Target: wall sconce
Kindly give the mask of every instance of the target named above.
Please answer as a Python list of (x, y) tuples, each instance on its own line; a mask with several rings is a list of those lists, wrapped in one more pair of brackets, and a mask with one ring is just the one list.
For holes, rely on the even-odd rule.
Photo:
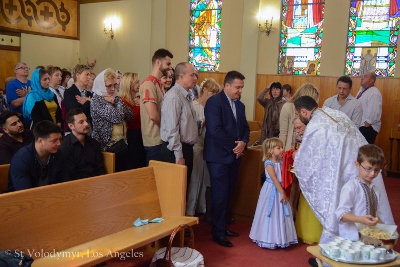
[(273, 31), (272, 24), (273, 18), (272, 16), (270, 21), (269, 22), (266, 18), (265, 23), (260, 23), (260, 20), (258, 23), (258, 27), (259, 33), (266, 33), (267, 36), (269, 36), (270, 32)]
[(120, 24), (120, 19), (116, 16), (111, 16), (113, 17), (109, 17), (105, 20), (104, 21), (104, 26), (103, 33), (111, 39), (113, 40), (115, 34), (115, 30), (116, 30), (119, 28)]
[(113, 41), (114, 36), (114, 32), (112, 26), (112, 22), (108, 23), (110, 24), (110, 28), (107, 29), (107, 24), (105, 20), (104, 24), (104, 28), (103, 31), (105, 35), (109, 36), (109, 39), (110, 37)]

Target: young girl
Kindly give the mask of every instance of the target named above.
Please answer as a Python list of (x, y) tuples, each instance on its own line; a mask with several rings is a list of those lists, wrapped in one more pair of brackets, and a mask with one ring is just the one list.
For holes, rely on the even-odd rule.
[(271, 138), (265, 140), (262, 145), (263, 151), (263, 158), (265, 169), (266, 180), (261, 190), (250, 234), (250, 238), (262, 248), (274, 249), (278, 247), (284, 248), (297, 243), (297, 237), (289, 203), (289, 199), (285, 193), (281, 185), (282, 180), (281, 175), (281, 158), (283, 151), (283, 142), (277, 138)]

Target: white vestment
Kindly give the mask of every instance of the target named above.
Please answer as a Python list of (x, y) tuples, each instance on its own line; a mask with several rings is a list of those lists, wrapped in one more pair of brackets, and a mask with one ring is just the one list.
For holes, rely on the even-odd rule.
[[(326, 107), (314, 111), (303, 136), (302, 143), (296, 154), (294, 164), (296, 176), (297, 176), (304, 196), (316, 216), (323, 226), (323, 231), (321, 236), (320, 243), (326, 243), (330, 241), (334, 235), (339, 235), (338, 221), (335, 215), (335, 212), (338, 206), (341, 189), (350, 178), (358, 175), (358, 171), (355, 166), (359, 147), (367, 144), (366, 140), (351, 120), (343, 112)], [(382, 199), (380, 199), (382, 210), (382, 220), (388, 224), (394, 224), (393, 216), (389, 204), (381, 173), (375, 180), (376, 187), (377, 185), (380, 192), (384, 192)]]

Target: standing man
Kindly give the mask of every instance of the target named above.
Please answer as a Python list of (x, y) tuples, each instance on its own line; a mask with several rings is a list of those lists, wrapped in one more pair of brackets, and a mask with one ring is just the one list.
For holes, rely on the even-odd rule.
[(61, 144), (60, 149), (64, 154), (66, 158), (65, 166), (71, 180), (74, 180), (101, 175), (106, 173), (104, 167), (103, 155), (100, 147), (100, 143), (88, 135), (90, 129), (87, 117), (81, 109), (71, 109), (66, 116), (66, 121), (72, 133), (65, 137)]
[(11, 110), (14, 110), (22, 114), (22, 107), (25, 96), (31, 89), (31, 82), (28, 78), (30, 69), (25, 63), (21, 62), (15, 65), (14, 67), (15, 79), (11, 81), (7, 84), (6, 89), (7, 100)]
[(365, 138), (369, 144), (374, 144), (376, 137), (380, 130), (381, 126), (382, 104), (382, 96), (379, 90), (374, 85), (376, 80), (376, 76), (374, 72), (367, 72), (362, 76), (361, 81), (361, 87), (358, 93), (356, 98), (360, 101), (362, 106), (363, 112), (361, 123), (359, 130)]
[[(358, 148), (367, 143), (357, 128), (343, 112), (326, 107), (319, 109), (315, 100), (308, 96), (302, 96), (294, 102), (296, 113), (301, 121), (307, 126), (303, 136), (301, 145), (297, 151), (294, 162), (294, 166), (300, 185), (303, 194), (313, 212), (321, 223), (323, 227), (320, 243), (326, 243), (334, 239), (332, 238), (339, 233), (339, 222), (335, 216), (335, 212), (338, 206), (341, 188), (348, 181), (357, 177), (358, 171), (354, 163), (357, 160)], [(393, 217), (386, 193), (379, 200), (383, 207), (383, 218), (379, 219), (394, 225)], [(380, 192), (385, 192), (382, 176), (380, 174), (375, 180)]]
[[(89, 83), (90, 77), (90, 68), (86, 65), (81, 64), (77, 64), (72, 71), (73, 78), (75, 82), (69, 89), (64, 91), (64, 104), (67, 112), (72, 109), (76, 108), (80, 108), (85, 114), (88, 120), (91, 127), (90, 103), (91, 101), (91, 93), (85, 89)], [(71, 132), (67, 124), (66, 132)]]
[(17, 151), (23, 147), (32, 143), (34, 138), (31, 130), (25, 129), (23, 124), (17, 115), (17, 111), (7, 111), (0, 114), (0, 125), (5, 133), (0, 137), (0, 164), (9, 164), (13, 156)]
[(209, 98), (205, 107), (206, 135), (205, 134), (204, 157), (210, 174), (211, 186), (212, 226), (212, 232), (213, 240), (222, 246), (229, 247), (233, 246), (226, 236), (238, 237), (238, 234), (230, 231), (226, 228), (226, 213), (235, 188), (241, 158), (249, 140), (250, 131), (245, 114), (245, 106), (240, 100), (245, 78), (242, 74), (236, 71), (229, 71), (224, 80), (224, 90), (217, 94)]
[(346, 114), (355, 125), (359, 128), (361, 124), (361, 121), (363, 113), (363, 109), (361, 103), (350, 94), (352, 86), (352, 81), (350, 77), (346, 76), (342, 76), (337, 80), (337, 84), (336, 86), (338, 94), (327, 99), (326, 100), (323, 105), (332, 109), (339, 110)]
[(197, 142), (198, 136), (198, 130), (195, 111), (193, 108), (190, 90), (195, 85), (197, 80), (196, 76), (196, 72), (192, 64), (183, 62), (177, 65), (174, 73), (176, 81), (175, 85), (167, 92), (164, 98), (161, 111), (161, 140), (162, 138), (161, 159), (164, 161), (188, 166), (187, 179), (187, 185), (188, 187), (193, 167), (193, 145)]
[(8, 192), (22, 190), (52, 184), (69, 181), (69, 177), (67, 172), (65, 169), (65, 158), (63, 153), (58, 149), (61, 144), (62, 132), (62, 128), (50, 121), (44, 120), (37, 123), (33, 131), (35, 141), (19, 150), (14, 156), (11, 161), (8, 178), (9, 181)]
[(168, 71), (172, 70), (171, 65), (173, 56), (172, 53), (165, 49), (158, 49), (154, 54), (152, 58), (152, 72), (142, 83), (139, 89), (140, 99), (140, 107), (141, 111), (140, 114), (143, 143), (146, 153), (146, 162), (148, 166), (149, 160), (161, 160), (161, 151), (162, 141), (160, 135), (161, 113), (161, 106), (164, 94), (160, 78), (168, 75)]

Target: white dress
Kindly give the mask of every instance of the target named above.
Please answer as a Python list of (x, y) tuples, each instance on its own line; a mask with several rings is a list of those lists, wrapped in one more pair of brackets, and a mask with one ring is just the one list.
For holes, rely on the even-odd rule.
[[(358, 230), (354, 222), (346, 222), (340, 221), (344, 214), (349, 213), (358, 216), (371, 215), (376, 216), (370, 212), (370, 208), (371, 204), (362, 185), (364, 182), (358, 178), (353, 178), (348, 181), (341, 189), (339, 205), (335, 213), (336, 217), (339, 222), (339, 235), (344, 238), (354, 241), (359, 240)], [(380, 218), (384, 218), (382, 211), (383, 210), (380, 204), (380, 200), (384, 192), (380, 192), (379, 188), (375, 184), (375, 178), (371, 183), (369, 187), (371, 189), (373, 189), (377, 199), (376, 217)], [(385, 221), (382, 222), (386, 223)]]
[[(269, 176), (267, 171), (265, 171), (266, 179), (262, 187), (259, 197), (255, 215), (253, 221), (249, 237), (261, 247), (272, 249), (279, 247), (284, 248), (297, 243), (297, 236), (293, 220), (291, 209), (289, 204), (284, 204), (280, 202), (281, 196)], [(269, 160), (264, 162), (264, 166), (270, 165), (274, 167), (277, 178), (279, 182), (282, 182), (281, 173), (281, 163), (275, 163)]]
[(187, 194), (188, 194), (186, 208), (186, 215), (191, 216), (195, 215), (195, 212), (202, 213), (206, 213), (206, 203), (205, 196), (206, 188), (210, 186), (210, 178), (208, 170), (206, 163), (203, 159), (204, 142), (205, 134), (205, 123), (203, 123), (204, 115), (204, 108), (198, 101), (194, 100), (193, 105), (196, 115), (196, 121), (198, 124), (199, 134), (197, 143), (193, 146), (193, 168)]

